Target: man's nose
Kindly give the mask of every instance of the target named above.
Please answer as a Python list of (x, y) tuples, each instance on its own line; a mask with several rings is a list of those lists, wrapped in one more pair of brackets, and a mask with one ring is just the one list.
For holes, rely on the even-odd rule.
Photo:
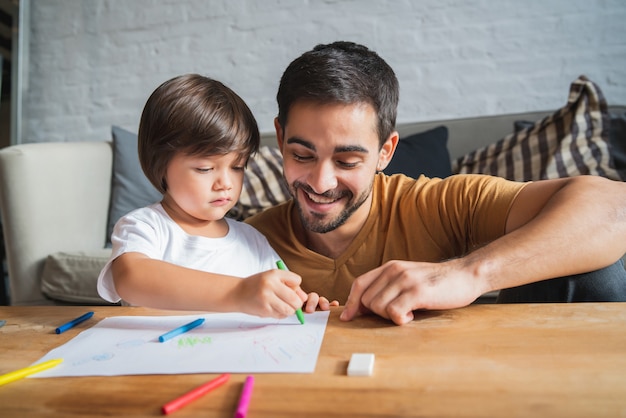
[(308, 184), (316, 193), (321, 194), (327, 191), (335, 189), (338, 183), (334, 164), (331, 162), (320, 162), (314, 166), (308, 177)]

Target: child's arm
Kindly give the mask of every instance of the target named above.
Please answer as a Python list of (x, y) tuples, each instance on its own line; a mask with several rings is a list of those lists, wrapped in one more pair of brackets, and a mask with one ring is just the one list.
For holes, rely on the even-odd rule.
[(216, 312), (242, 312), (264, 317), (283, 318), (294, 314), (295, 310), (308, 298), (299, 286), (301, 279), (299, 275), (288, 271), (270, 270), (245, 278), (236, 277), (204, 272), (179, 266), (163, 261), (153, 259), (136, 252), (128, 252), (121, 255), (114, 260), (111, 267), (116, 290), (125, 301), (131, 304), (163, 309), (211, 311)]

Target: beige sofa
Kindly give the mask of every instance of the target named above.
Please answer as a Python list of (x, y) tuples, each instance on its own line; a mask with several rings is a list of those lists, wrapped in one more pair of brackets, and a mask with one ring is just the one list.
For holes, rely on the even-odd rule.
[[(85, 304), (106, 304), (96, 293), (97, 274), (106, 261), (110, 250), (105, 247), (108, 216), (111, 193), (113, 154), (111, 142), (47, 143), (35, 143), (13, 146), (0, 150), (0, 206), (7, 256), (10, 304), (17, 305), (62, 304), (72, 303)], [(473, 150), (493, 143), (511, 133), (516, 120), (537, 121), (554, 112), (534, 112), (530, 113), (403, 124), (399, 126), (401, 138), (442, 125), (448, 128), (448, 148), (451, 160), (455, 160)], [(261, 139), (265, 145), (275, 145), (274, 135), (268, 134)], [(62, 267), (50, 262), (51, 255), (60, 255), (63, 260)], [(626, 107), (612, 107), (612, 111), (626, 113)], [(63, 277), (55, 281), (55, 269), (67, 269), (58, 273)], [(42, 284), (44, 273), (48, 276)]]

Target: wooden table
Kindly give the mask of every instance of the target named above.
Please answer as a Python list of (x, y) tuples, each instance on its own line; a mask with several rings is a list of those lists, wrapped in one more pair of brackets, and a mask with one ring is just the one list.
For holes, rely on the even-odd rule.
[[(512, 417), (518, 416), (549, 417), (573, 417), (626, 416), (626, 303), (581, 303), (577, 304), (497, 305), (472, 305), (463, 309), (435, 312), (420, 312), (410, 324), (398, 326), (375, 316), (362, 317), (348, 324), (338, 320), (341, 307), (332, 310), (315, 372), (311, 374), (257, 374), (248, 417), (381, 417), (467, 416)], [(194, 374), (190, 375), (168, 375), (24, 379), (0, 387), (0, 417), (66, 416), (95, 417), (107, 416), (128, 417), (160, 416), (161, 405), (213, 378), (218, 374)], [(93, 324), (93, 320), (59, 335), (53, 332), (58, 325), (89, 310), (95, 310), (95, 321), (111, 316), (182, 314), (129, 307), (73, 307), (0, 307), (0, 318), (8, 322), (0, 330), (0, 374), (30, 365), (50, 350), (66, 342)], [(171, 416), (233, 417), (245, 374), (234, 374), (225, 385), (176, 412)], [(377, 356), (372, 377), (348, 377), (345, 370), (353, 352), (373, 352)]]

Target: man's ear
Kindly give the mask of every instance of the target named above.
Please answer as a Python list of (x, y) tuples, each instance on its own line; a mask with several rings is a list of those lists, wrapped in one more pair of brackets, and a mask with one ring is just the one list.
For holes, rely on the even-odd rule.
[(284, 139), (284, 132), (282, 127), (279, 121), (277, 116), (274, 120), (274, 125), (276, 133), (277, 143), (279, 149), (282, 155), (282, 147)]
[(387, 167), (393, 156), (397, 147), (399, 139), (399, 135), (397, 131), (393, 131), (389, 136), (380, 149), (378, 158), (377, 171), (383, 171)]

